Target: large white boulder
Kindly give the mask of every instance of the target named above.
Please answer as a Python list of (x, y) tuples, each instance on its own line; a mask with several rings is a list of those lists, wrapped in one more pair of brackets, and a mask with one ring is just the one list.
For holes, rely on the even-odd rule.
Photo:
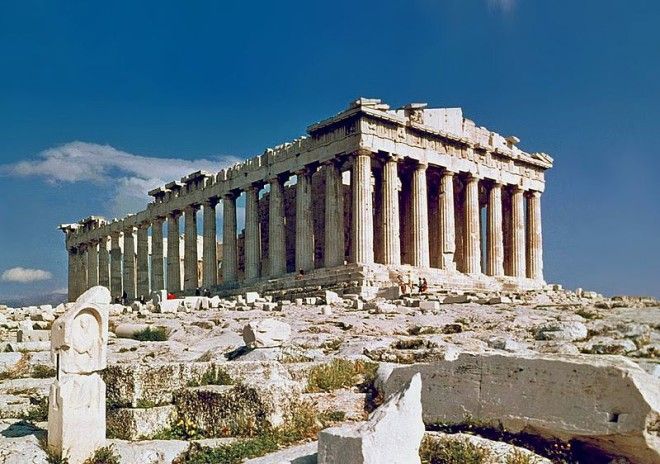
[(111, 295), (109, 289), (103, 286), (94, 286), (86, 291), (77, 298), (76, 303), (108, 304), (112, 303), (111, 302)]
[(585, 325), (578, 321), (557, 321), (547, 323), (537, 328), (535, 339), (540, 340), (567, 341), (576, 341), (585, 339), (588, 335), (588, 331)]
[(422, 394), (424, 421), (429, 424), (438, 423), (458, 423), (469, 420), (496, 427), (500, 425), (512, 432), (523, 431), (566, 441), (577, 440), (617, 456), (622, 456), (634, 463), (647, 464), (660, 462), (660, 438), (655, 424), (660, 423), (660, 383), (632, 362), (617, 356), (575, 356), (523, 354), (516, 355), (487, 353), (480, 354), (462, 353), (454, 360), (439, 360), (429, 364), (391, 365), (389, 369), (380, 368), (377, 384), (385, 396), (397, 391), (416, 374), (421, 374), (424, 387)]
[(256, 348), (269, 348), (283, 346), (291, 337), (291, 326), (284, 322), (274, 319), (264, 319), (257, 321), (253, 321), (247, 324), (243, 329), (243, 339), (247, 347)]
[(373, 411), (366, 422), (331, 428), (319, 432), (318, 457), (318, 464), (420, 464), (419, 448), (425, 432), (425, 428), (422, 418), (421, 392), (422, 382), (420, 374), (416, 374), (400, 390), (389, 397), (383, 405)]

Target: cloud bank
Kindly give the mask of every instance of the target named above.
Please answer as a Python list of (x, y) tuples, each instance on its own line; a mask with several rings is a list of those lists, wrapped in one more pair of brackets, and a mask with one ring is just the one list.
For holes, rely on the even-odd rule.
[(3, 272), (0, 278), (3, 282), (26, 283), (48, 280), (52, 278), (52, 274), (48, 271), (37, 269), (29, 269), (21, 267), (14, 267)]
[(119, 216), (144, 208), (148, 200), (147, 191), (198, 170), (206, 170), (215, 172), (238, 161), (237, 157), (227, 156), (210, 159), (187, 160), (175, 158), (162, 158), (136, 155), (119, 150), (111, 146), (76, 141), (42, 151), (33, 159), (7, 165), (0, 166), (0, 174), (21, 177), (33, 176), (42, 178), (51, 184), (86, 182), (109, 186), (113, 193), (109, 213)]

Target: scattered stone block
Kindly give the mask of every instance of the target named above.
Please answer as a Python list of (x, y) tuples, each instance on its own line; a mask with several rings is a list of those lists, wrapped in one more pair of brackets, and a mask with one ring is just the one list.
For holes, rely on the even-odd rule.
[(583, 323), (576, 321), (556, 321), (544, 324), (537, 328), (535, 336), (536, 340), (570, 341), (578, 341), (587, 338), (588, 334), (587, 328)]
[(317, 457), (318, 441), (304, 444), (291, 447), (259, 458), (251, 459), (245, 461), (245, 464), (317, 464)]
[(152, 326), (148, 324), (122, 323), (115, 327), (114, 332), (118, 338), (133, 338), (135, 334), (144, 330)]
[(342, 298), (335, 292), (326, 290), (325, 293), (324, 299), (326, 304), (331, 305), (341, 305), (343, 302), (343, 298)]
[(432, 311), (439, 310), (440, 308), (440, 303), (439, 301), (427, 300), (423, 300), (419, 302), (419, 306), (420, 310), (425, 311)]
[(444, 304), (458, 304), (469, 303), (472, 301), (470, 297), (470, 296), (464, 294), (462, 295), (448, 295), (443, 301)]
[(511, 304), (512, 302), (511, 298), (507, 296), (498, 296), (490, 298), (487, 300), (487, 304), (491, 305), (498, 304)]
[(245, 302), (249, 305), (255, 303), (258, 298), (260, 298), (260, 296), (258, 292), (246, 292), (245, 297)]
[(111, 295), (109, 289), (103, 286), (94, 286), (89, 289), (83, 293), (77, 298), (76, 303), (108, 304), (112, 303), (111, 302)]
[(262, 319), (264, 320), (249, 322), (243, 329), (243, 338), (246, 346), (254, 348), (269, 348), (281, 346), (289, 340), (291, 336), (291, 326), (284, 322), (274, 319)]
[(17, 333), (17, 342), (48, 342), (50, 339), (50, 330), (19, 330)]
[(147, 439), (168, 428), (176, 421), (177, 417), (176, 407), (173, 405), (166, 405), (146, 408), (114, 408), (108, 410), (107, 423), (108, 434), (115, 438), (127, 440)]

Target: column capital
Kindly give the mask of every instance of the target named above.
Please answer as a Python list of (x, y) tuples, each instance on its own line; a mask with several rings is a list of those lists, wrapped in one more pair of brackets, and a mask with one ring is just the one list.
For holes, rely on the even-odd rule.
[(364, 148), (359, 148), (359, 149), (353, 152), (352, 155), (355, 157), (362, 156), (366, 156), (371, 157), (375, 154), (372, 151)]
[(229, 191), (222, 195), (223, 200), (237, 200), (235, 199), (239, 196), (239, 192), (233, 191)]
[(254, 190), (256, 190), (257, 193), (262, 189), (264, 184), (262, 181), (260, 181), (252, 183), (243, 189), (246, 192)]
[(290, 176), (290, 172), (284, 172), (286, 173), (282, 173), (270, 176), (265, 179), (267, 182), (271, 184), (277, 182), (283, 184), (287, 181)]
[(184, 212), (187, 213), (195, 212), (199, 210), (201, 205), (194, 203), (187, 205), (184, 208)]
[(311, 166), (305, 166), (301, 168), (294, 171), (295, 176), (309, 175), (313, 173), (313, 167)]
[(220, 200), (216, 197), (211, 197), (206, 199), (202, 201), (202, 203), (204, 207), (214, 207), (218, 204), (218, 200)]
[(442, 176), (445, 177), (451, 177), (455, 176), (458, 172), (445, 167), (443, 167)]
[(510, 186), (512, 191), (517, 193), (518, 192), (523, 192), (525, 191), (523, 187), (522, 186), (517, 184), (514, 184)]
[(161, 216), (156, 216), (152, 219), (152, 223), (156, 224), (161, 223), (162, 225), (166, 219), (165, 217)]
[(131, 226), (123, 228), (123, 233), (126, 234), (133, 234), (135, 231), (135, 227)]
[(415, 165), (415, 169), (418, 170), (426, 170), (428, 167), (428, 162), (425, 160), (418, 160), (416, 164)]
[(483, 177), (477, 174), (469, 172), (467, 176), (467, 179), (468, 183), (477, 182), (483, 179)]
[(530, 190), (525, 193), (530, 197), (536, 198), (540, 198), (542, 194), (542, 192), (535, 190)]
[(177, 210), (174, 210), (167, 213), (168, 218), (176, 219), (181, 215), (181, 211)]

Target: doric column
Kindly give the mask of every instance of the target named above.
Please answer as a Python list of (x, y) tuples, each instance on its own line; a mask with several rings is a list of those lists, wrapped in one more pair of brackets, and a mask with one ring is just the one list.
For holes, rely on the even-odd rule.
[(269, 229), (268, 242), (270, 277), (278, 277), (286, 274), (286, 256), (285, 233), (284, 199), (283, 190), (283, 183), (281, 177), (275, 177), (269, 180), (270, 185), (269, 202)]
[(464, 232), (465, 236), (465, 272), (469, 274), (476, 274), (481, 272), (480, 224), (479, 189), (479, 178), (473, 175), (469, 175), (465, 188), (465, 228)]
[(259, 279), (261, 259), (261, 246), (259, 222), (259, 212), (258, 208), (260, 185), (252, 185), (245, 190), (246, 196), (245, 225), (245, 279), (248, 281)]
[(77, 282), (76, 283), (78, 267), (77, 269), (77, 259), (78, 249), (74, 247), (67, 247), (68, 255), (68, 301), (71, 302), (75, 301), (78, 296), (77, 291), (78, 293)]
[(341, 172), (336, 162), (332, 161), (325, 164), (325, 219), (324, 242), (325, 247), (324, 252), (324, 267), (331, 267), (339, 266), (344, 264), (345, 245), (344, 242), (344, 212), (343, 189), (342, 177)]
[(371, 264), (374, 262), (373, 219), (373, 205), (371, 187), (371, 153), (365, 150), (361, 150), (355, 153), (353, 163), (351, 180), (352, 194), (352, 206), (351, 243), (352, 247), (351, 254), (352, 262), (364, 264)]
[(236, 282), (238, 273), (237, 246), (236, 223), (236, 194), (230, 193), (223, 196), (223, 259), (222, 263), (223, 279), (224, 284), (231, 284)]
[(502, 207), (502, 183), (496, 182), (490, 187), (487, 212), (487, 274), (491, 276), (500, 276), (504, 275), (504, 261)]
[(137, 233), (137, 291), (136, 296), (138, 299), (144, 297), (146, 301), (150, 295), (149, 282), (149, 271), (148, 262), (149, 258), (148, 239), (148, 229), (150, 225), (147, 223), (143, 223), (138, 226)]
[(456, 265), (454, 257), (456, 249), (455, 219), (454, 202), (454, 172), (445, 169), (442, 174), (439, 196), (439, 206), (438, 210), (440, 233), (440, 238), (439, 242), (440, 268), (447, 270), (456, 270)]
[(541, 214), (541, 192), (535, 191), (530, 191), (527, 200), (527, 211), (528, 215), (527, 220), (527, 277), (536, 280), (543, 281), (542, 235)]
[(515, 277), (525, 277), (525, 228), (524, 205), (524, 193), (521, 187), (515, 186), (512, 191), (511, 229), (511, 261), (512, 275)]
[(121, 297), (123, 289), (122, 286), (122, 252), (120, 242), (120, 232), (113, 232), (111, 235), (111, 265), (110, 288), (112, 297), (116, 298)]
[(314, 247), (313, 224), (313, 215), (311, 207), (311, 178), (312, 172), (308, 169), (304, 169), (296, 172), (297, 179), (296, 190), (296, 246), (295, 255), (296, 271), (309, 271), (314, 269)]
[(123, 266), (123, 272), (124, 292), (126, 292), (129, 302), (135, 300), (136, 296), (136, 284), (135, 261), (135, 235), (133, 226), (124, 230), (124, 243)]
[(199, 287), (198, 274), (197, 222), (197, 215), (198, 205), (188, 205), (184, 211), (185, 215), (184, 252), (184, 289), (188, 291), (193, 290)]
[(397, 265), (401, 263), (400, 223), (399, 196), (398, 159), (394, 156), (389, 156), (385, 162), (383, 167), (382, 186), (383, 236), (383, 258), (384, 264), (388, 264)]
[(429, 246), (428, 217), (428, 203), (426, 174), (427, 164), (421, 163), (415, 167), (412, 176), (412, 199), (411, 203), (412, 217), (412, 265), (418, 267), (430, 267)]
[(95, 240), (87, 244), (87, 289), (98, 285), (98, 244)]
[(218, 281), (217, 241), (216, 207), (217, 199), (213, 198), (204, 202), (203, 209), (203, 262), (203, 286), (208, 289), (217, 285)]
[(87, 251), (87, 247), (88, 246), (84, 245), (79, 246), (77, 273), (77, 296), (79, 296), (88, 288), (87, 265), (88, 267)]
[(108, 248), (108, 236), (102, 238), (99, 244), (99, 285), (103, 286), (109, 289), (110, 287), (110, 260)]
[(168, 215), (168, 239), (167, 248), (168, 252), (167, 261), (167, 290), (172, 293), (177, 293), (181, 291), (180, 257), (180, 247), (179, 243), (180, 239), (179, 232), (179, 221), (180, 211), (174, 211)]
[(164, 277), (164, 257), (163, 228), (164, 218), (160, 217), (155, 217), (152, 223), (152, 242), (151, 265), (151, 283), (152, 291), (165, 290)]

